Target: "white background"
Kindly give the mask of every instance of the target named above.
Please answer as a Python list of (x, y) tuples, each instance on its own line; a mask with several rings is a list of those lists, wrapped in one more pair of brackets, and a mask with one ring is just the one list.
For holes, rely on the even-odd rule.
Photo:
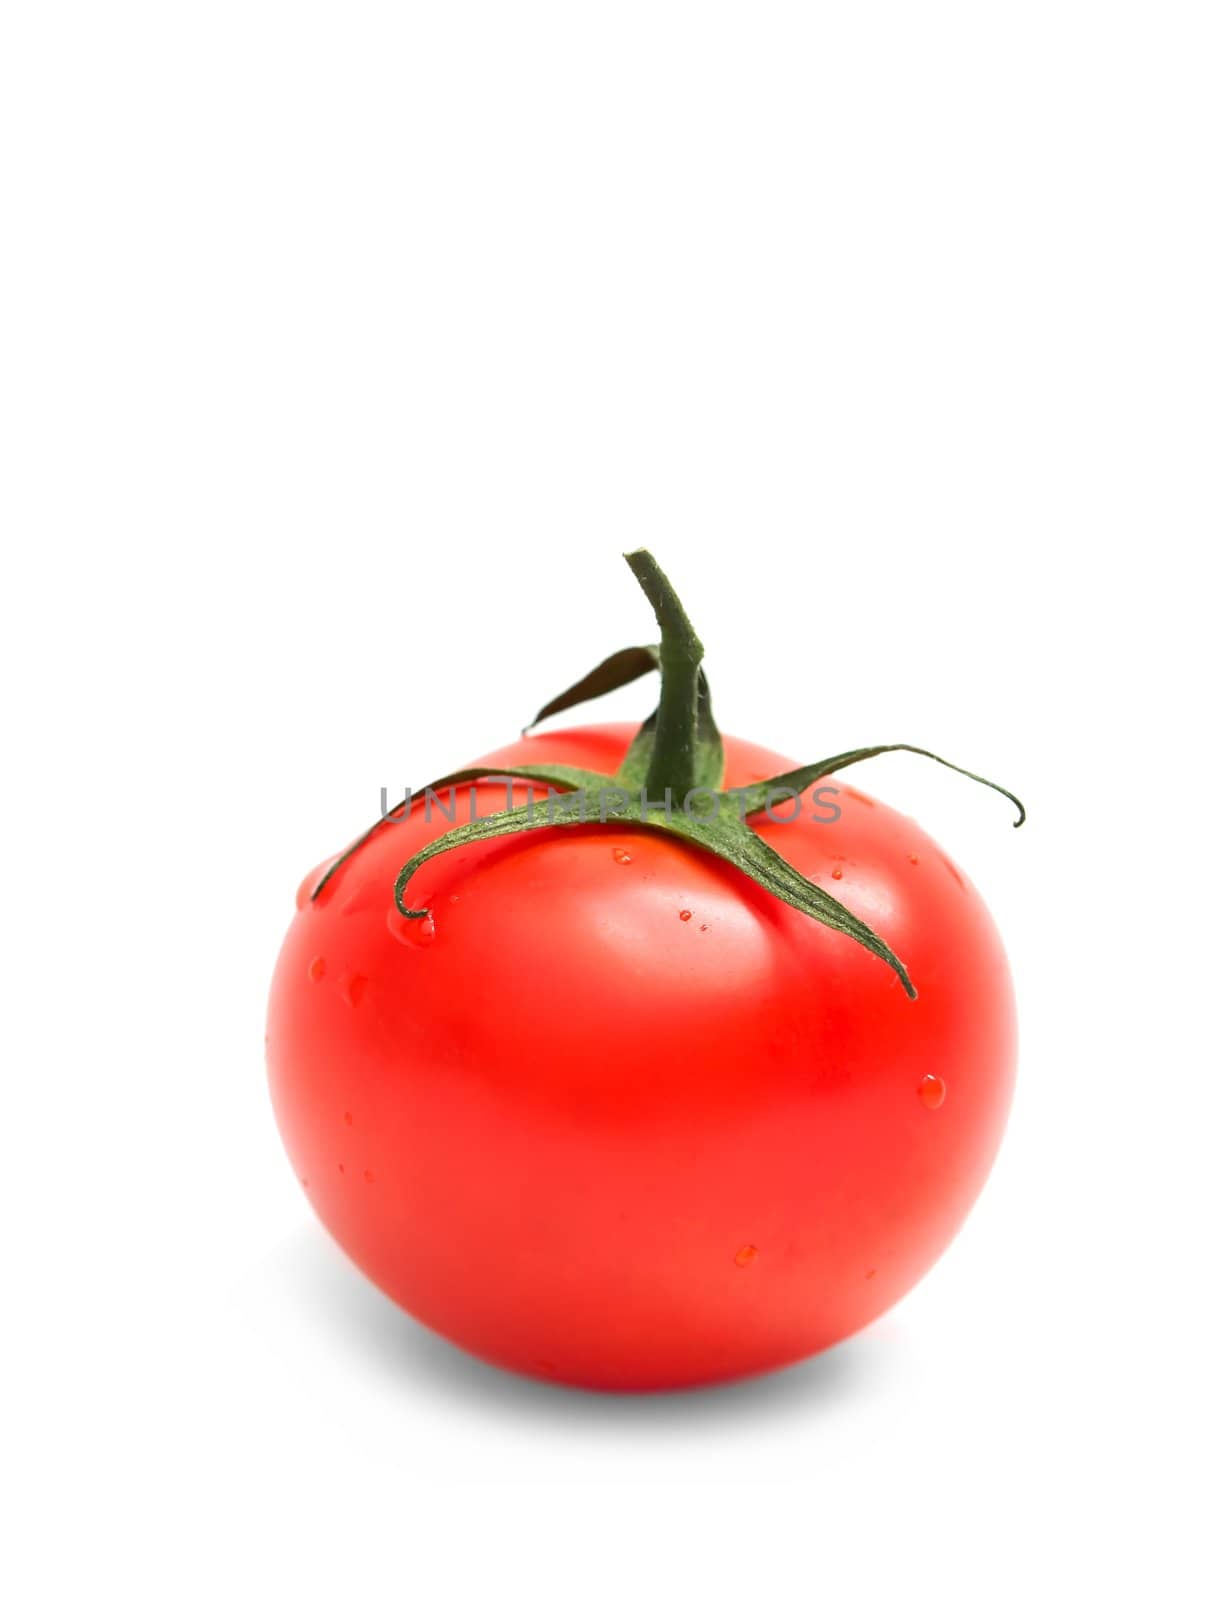
[[(3, 1137), (5, 1586), (16, 1595), (1207, 1594), (1210, 769), (1206, 748), (1211, 313), (1209, 11), (1199, 4), (458, 4), (40, 4), (6, 6), (0, 44), (5, 804)], [(618, 552), (647, 541), (670, 570), (705, 641), (722, 725), (803, 759), (866, 741), (913, 739), (1012, 785), (1030, 808), (1017, 834), (1000, 799), (906, 757), (867, 768), (860, 782), (916, 815), (976, 877), (1004, 930), (1022, 1001), (1021, 1089), (999, 1167), (964, 1233), (930, 1278), (876, 1327), (812, 1364), (745, 1387), (647, 1400), (589, 1397), (499, 1376), (415, 1328), (348, 1269), (312, 1219), (276, 1140), (260, 1061), (265, 989), (299, 878), (375, 814), (380, 783), (397, 790), (508, 740), (548, 694), (652, 625)], [(637, 687), (603, 713), (643, 715), (652, 691)]]

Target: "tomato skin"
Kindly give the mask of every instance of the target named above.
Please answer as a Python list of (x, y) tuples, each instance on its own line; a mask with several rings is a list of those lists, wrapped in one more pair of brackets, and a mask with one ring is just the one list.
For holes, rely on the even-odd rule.
[[(1014, 1082), (1015, 1020), (1009, 971), (994, 924), (971, 884), (914, 822), (836, 779), (840, 820), (815, 823), (808, 795), (796, 821), (758, 823), (766, 841), (870, 924), (904, 959), (920, 995), (908, 1001), (893, 971), (857, 944), (777, 901), (725, 864), (668, 836), (624, 826), (552, 829), (457, 849), (426, 864), (408, 887), (409, 904), (433, 908), (433, 923), (405, 922), (391, 905), (395, 872), (430, 837), (455, 825), (439, 812), (383, 826), (295, 916), (274, 972), (267, 1048), (273, 1105), (290, 1159), (323, 1223), (367, 1276), (415, 1317), (478, 1356), (523, 1374), (595, 1388), (641, 1390), (732, 1380), (801, 1359), (853, 1333), (901, 1298), (946, 1247), (980, 1190), (1002, 1135)], [(611, 771), (635, 729), (606, 725), (537, 735), (492, 753), (482, 764), (553, 761)], [(726, 739), (726, 784), (739, 787), (796, 764), (739, 739)], [(478, 815), (505, 808), (504, 784), (476, 784)], [(471, 787), (458, 791), (456, 820), (468, 820)]]

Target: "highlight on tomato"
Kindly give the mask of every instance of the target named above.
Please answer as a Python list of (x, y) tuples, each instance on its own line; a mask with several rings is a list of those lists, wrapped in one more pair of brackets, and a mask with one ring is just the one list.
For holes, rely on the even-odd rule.
[(481, 1358), (533, 1378), (610, 1390), (645, 1390), (734, 1380), (803, 1359), (856, 1332), (902, 1297), (946, 1247), (980, 1191), (999, 1145), (1012, 1094), (1016, 1028), (1010, 972), (995, 926), (971, 881), (917, 824), (841, 779), (857, 763), (903, 750), (961, 769), (911, 744), (869, 745), (801, 764), (716, 729), (699, 640), (667, 578), (646, 550), (625, 557), (655, 615), (661, 642), (618, 651), (541, 709), (535, 724), (654, 671), (661, 679), (657, 709), (640, 727), (611, 723), (531, 733), (419, 788), (305, 880), (272, 980), (267, 1045), (272, 1102), (290, 1161), (322, 1223), (364, 1273), (413, 1317)]

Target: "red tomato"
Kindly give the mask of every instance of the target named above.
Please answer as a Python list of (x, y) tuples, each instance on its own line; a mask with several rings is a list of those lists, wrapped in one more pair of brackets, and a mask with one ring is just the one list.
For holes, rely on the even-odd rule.
[[(310, 903), (308, 879), (276, 969), (269, 1012), (269, 1070), (274, 1107), (292, 1163), (324, 1225), (367, 1275), (412, 1315), (478, 1356), (524, 1374), (604, 1389), (650, 1389), (738, 1378), (808, 1357), (878, 1317), (917, 1281), (950, 1241), (983, 1184), (1004, 1127), (1014, 1078), (1015, 1019), (1009, 972), (994, 924), (969, 880), (915, 823), (835, 778), (841, 820), (815, 823), (809, 797), (795, 822), (756, 821), (766, 842), (880, 933), (912, 972), (920, 997), (909, 1002), (892, 970), (861, 946), (768, 895), (728, 863), (660, 833), (633, 827), (567, 827), (467, 845), (424, 864), (409, 891), (412, 904), (432, 907), (432, 921), (406, 922), (392, 904), (395, 873), (429, 838), (455, 825), (439, 813), (383, 825)], [(611, 724), (534, 736), (488, 756), (483, 765), (551, 762), (613, 771), (636, 729)], [(740, 787), (793, 764), (740, 739), (726, 739), (726, 784)], [(461, 786), (456, 821), (504, 808), (503, 782)]]

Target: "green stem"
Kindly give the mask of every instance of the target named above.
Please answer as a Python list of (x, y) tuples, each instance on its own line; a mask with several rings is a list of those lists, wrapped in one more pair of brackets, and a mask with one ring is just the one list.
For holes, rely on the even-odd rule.
[(678, 806), (694, 786), (699, 671), (704, 649), (666, 575), (648, 551), (642, 549), (624, 556), (654, 610), (661, 632), (660, 654), (661, 686), (653, 745), (644, 785), (648, 796), (659, 805), (667, 789)]
[[(768, 893), (827, 928), (849, 937), (893, 970), (910, 1000), (917, 992), (903, 963), (882, 938), (822, 887), (806, 877), (745, 822), (778, 796), (801, 793), (821, 778), (883, 753), (908, 750), (1000, 791), (1018, 807), (1017, 827), (1024, 819), (1023, 805), (1008, 791), (915, 745), (863, 746), (723, 794), (725, 757), (702, 667), (703, 647), (670, 583), (648, 551), (638, 550), (625, 557), (654, 611), (662, 633), (660, 647), (642, 646), (618, 651), (541, 709), (537, 721), (631, 682), (659, 666), (662, 679), (658, 709), (639, 728), (616, 772), (610, 774), (555, 764), (463, 768), (427, 787), (444, 789), (490, 776), (525, 779), (532, 786), (572, 792), (572, 806), (527, 805), (475, 819), (440, 834), (429, 829), (429, 840), (401, 868), (395, 883), (395, 906), (405, 918), (425, 917), (428, 911), (410, 908), (403, 897), (415, 872), (435, 856), (466, 844), (546, 828), (595, 825), (655, 831), (716, 855)], [(350, 846), (322, 877), (311, 897), (315, 901), (338, 871), (386, 821), (384, 817)], [(685, 804), (693, 789), (716, 799), (713, 807)], [(747, 797), (745, 819), (736, 815), (737, 794)], [(403, 804), (386, 816), (399, 817)]]

